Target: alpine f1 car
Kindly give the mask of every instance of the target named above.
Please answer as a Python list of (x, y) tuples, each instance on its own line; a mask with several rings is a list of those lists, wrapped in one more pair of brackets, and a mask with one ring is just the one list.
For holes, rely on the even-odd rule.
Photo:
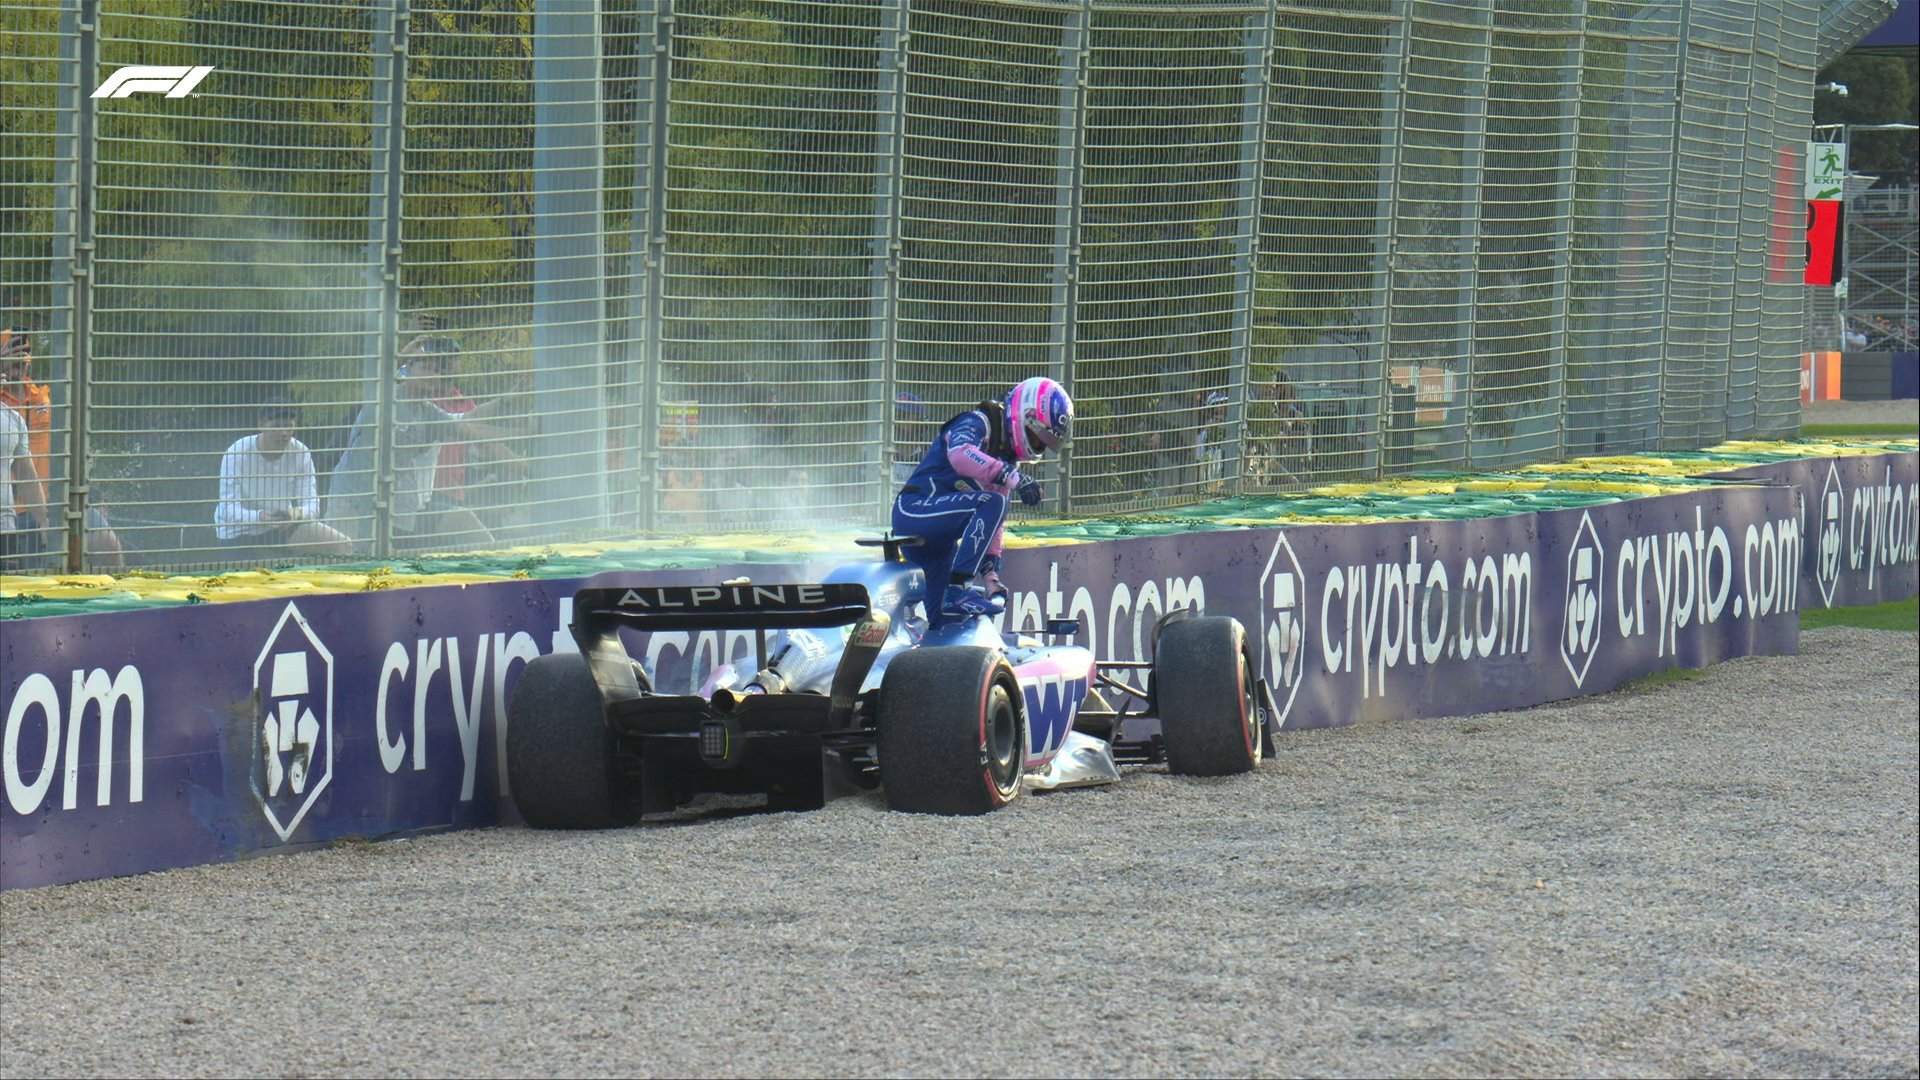
[[(1272, 699), (1257, 673), (1246, 633), (1238, 620), (1177, 610), (1155, 626), (1153, 661), (1103, 662), (1072, 642), (1078, 622), (1058, 619), (1033, 632), (1001, 632), (983, 615), (926, 628), (919, 615), (926, 598), (925, 574), (899, 557), (913, 536), (860, 541), (883, 549), (883, 559), (841, 566), (816, 584), (756, 584), (744, 579), (708, 586), (654, 587), (620, 574), (600, 575), (576, 594), (570, 630), (580, 652), (541, 656), (525, 668), (510, 699), (507, 753), (511, 792), (524, 821), (538, 828), (601, 828), (631, 824), (647, 813), (670, 811), (703, 794), (764, 794), (771, 810), (813, 809), (825, 804), (831, 776), (882, 794), (895, 811), (977, 815), (1004, 806), (1026, 790), (1095, 785), (1119, 780), (1119, 765), (1163, 762), (1176, 775), (1226, 775), (1256, 768), (1271, 737)], [(624, 646), (622, 632), (755, 630), (756, 657), (714, 667), (695, 693), (662, 693)]]

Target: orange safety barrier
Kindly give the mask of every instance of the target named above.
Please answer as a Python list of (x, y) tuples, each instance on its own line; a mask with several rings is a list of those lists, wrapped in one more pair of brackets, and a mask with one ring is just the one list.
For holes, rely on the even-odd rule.
[(1835, 401), (1841, 399), (1841, 378), (1843, 363), (1843, 354), (1835, 350), (1802, 354), (1801, 389), (1801, 399), (1803, 404), (1819, 401)]

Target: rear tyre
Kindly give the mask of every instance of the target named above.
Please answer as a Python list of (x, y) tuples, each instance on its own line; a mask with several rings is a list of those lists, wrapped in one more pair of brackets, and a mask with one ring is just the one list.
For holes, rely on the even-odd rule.
[(993, 650), (956, 646), (929, 648), (903, 653), (892, 660), (882, 680), (877, 737), (878, 773), (890, 808), (900, 811), (954, 815), (982, 814), (1002, 807), (1019, 795), (1026, 751), (1025, 732), (1012, 672)]
[(605, 722), (599, 692), (583, 655), (554, 653), (531, 660), (517, 682), (508, 708), (507, 759), (510, 791), (521, 816), (532, 828), (599, 829), (630, 825), (639, 818), (638, 783), (617, 767), (618, 741)]
[(1236, 619), (1225, 617), (1198, 617), (1168, 624), (1158, 638), (1152, 677), (1169, 771), (1180, 775), (1217, 776), (1249, 772), (1259, 761), (1259, 713), (1255, 703), (1254, 675), (1244, 628)]

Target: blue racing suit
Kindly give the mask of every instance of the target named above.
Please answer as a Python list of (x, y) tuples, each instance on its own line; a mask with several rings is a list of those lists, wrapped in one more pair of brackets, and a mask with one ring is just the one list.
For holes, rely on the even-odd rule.
[(1005, 432), (1004, 415), (998, 403), (986, 402), (944, 424), (895, 499), (891, 522), (893, 534), (923, 536), (923, 546), (906, 548), (903, 553), (925, 571), (931, 620), (939, 621), (937, 598), (948, 584), (966, 584), (979, 573), (985, 559), (999, 556), (1011, 492), (1024, 482)]

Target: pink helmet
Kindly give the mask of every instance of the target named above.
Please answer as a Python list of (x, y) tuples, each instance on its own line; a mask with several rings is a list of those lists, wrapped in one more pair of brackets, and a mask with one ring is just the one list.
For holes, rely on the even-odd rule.
[(1046, 450), (1056, 448), (1070, 439), (1073, 413), (1073, 406), (1065, 389), (1053, 379), (1035, 376), (1022, 381), (1013, 388), (1006, 400), (1007, 425), (1014, 450), (1019, 460), (1031, 460), (1038, 457)]

